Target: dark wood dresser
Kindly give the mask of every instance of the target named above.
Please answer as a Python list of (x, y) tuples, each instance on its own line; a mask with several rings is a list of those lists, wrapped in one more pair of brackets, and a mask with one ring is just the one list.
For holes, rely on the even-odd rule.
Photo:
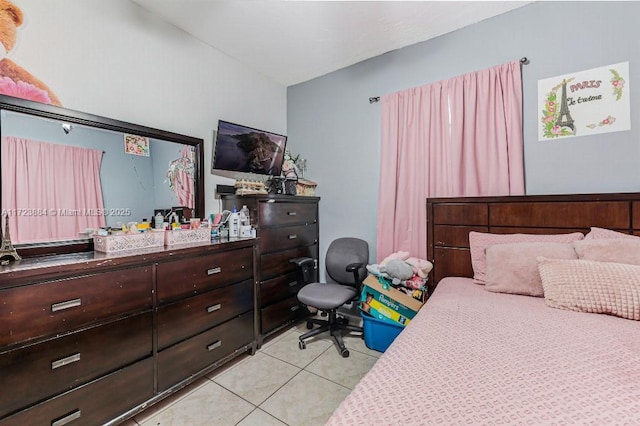
[(297, 300), (296, 294), (303, 285), (298, 281), (298, 268), (288, 260), (300, 257), (311, 257), (317, 261), (319, 251), (318, 197), (275, 195), (248, 195), (244, 196), (223, 196), (223, 208), (229, 210), (235, 207), (239, 210), (246, 204), (251, 214), (251, 224), (256, 228), (258, 240), (257, 265), (258, 286), (257, 299), (258, 327), (259, 331), (258, 342), (260, 346), (265, 337), (307, 314), (309, 310)]
[(244, 352), (253, 353), (257, 346), (254, 318), (255, 295), (254, 262), (256, 239), (233, 242), (142, 250), (132, 254), (102, 254), (94, 252), (26, 259), (20, 263), (0, 268), (0, 425), (95, 425), (122, 421)]

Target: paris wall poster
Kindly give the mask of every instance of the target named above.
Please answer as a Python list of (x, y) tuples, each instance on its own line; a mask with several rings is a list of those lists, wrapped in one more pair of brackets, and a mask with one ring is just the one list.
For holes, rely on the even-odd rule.
[(621, 131), (630, 130), (629, 63), (623, 62), (606, 66), (545, 79), (538, 81), (538, 135), (540, 141), (559, 139)]

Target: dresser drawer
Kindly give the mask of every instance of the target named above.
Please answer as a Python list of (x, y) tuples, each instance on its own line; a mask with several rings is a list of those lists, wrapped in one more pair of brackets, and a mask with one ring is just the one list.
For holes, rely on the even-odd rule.
[(157, 292), (158, 302), (162, 303), (205, 292), (221, 286), (251, 278), (253, 274), (253, 250), (250, 246), (242, 249), (223, 252), (209, 255), (163, 263), (157, 265)]
[(312, 245), (317, 243), (317, 225), (313, 224), (301, 225), (261, 229), (259, 242), (261, 253), (267, 253), (296, 247)]
[(23, 407), (70, 389), (152, 354), (152, 316), (150, 312), (135, 316), (38, 344), (0, 354), (0, 374), (4, 390), (11, 389), (11, 392), (3, 392), (2, 401), (0, 405), (0, 418)]
[(148, 358), (81, 387), (60, 395), (10, 417), (0, 420), (0, 426), (49, 425), (55, 426), (67, 424), (72, 425), (96, 425), (103, 424), (117, 416), (124, 413), (147, 400), (153, 397), (153, 358)]
[(253, 309), (254, 303), (254, 284), (252, 280), (247, 280), (240, 283), (222, 288), (169, 305), (158, 308), (158, 347), (161, 349), (213, 327), (229, 319)]
[(298, 291), (303, 287), (303, 283), (298, 280), (299, 275), (297, 272), (293, 272), (264, 281), (260, 283), (261, 305), (265, 306), (286, 298), (297, 295)]
[(317, 223), (317, 204), (313, 203), (268, 202), (264, 202), (259, 204), (259, 222), (261, 227), (265, 227), (277, 225), (287, 225), (313, 223)]
[(128, 313), (150, 309), (152, 305), (152, 276), (150, 267), (135, 268), (48, 282), (3, 290), (0, 293), (0, 347), (42, 336), (64, 333), (86, 324)]
[(158, 353), (158, 387), (159, 391), (165, 390), (187, 378), (228, 355), (245, 345), (250, 344), (254, 339), (253, 310), (236, 318), (178, 344), (168, 348)]
[(298, 271), (299, 269), (296, 265), (290, 262), (291, 259), (302, 257), (309, 257), (314, 259), (318, 259), (318, 251), (317, 244), (314, 245), (301, 247), (267, 254), (262, 254), (260, 257), (261, 279), (263, 280), (268, 279), (281, 274)]
[(261, 332), (264, 333), (268, 332), (290, 321), (300, 318), (309, 313), (305, 306), (298, 301), (297, 296), (292, 296), (280, 302), (261, 309)]

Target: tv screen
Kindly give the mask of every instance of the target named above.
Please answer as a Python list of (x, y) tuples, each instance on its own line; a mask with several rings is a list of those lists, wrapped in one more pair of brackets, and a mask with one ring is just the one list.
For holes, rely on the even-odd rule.
[(277, 134), (220, 120), (218, 123), (212, 169), (279, 176), (281, 172), (287, 138), (287, 136)]

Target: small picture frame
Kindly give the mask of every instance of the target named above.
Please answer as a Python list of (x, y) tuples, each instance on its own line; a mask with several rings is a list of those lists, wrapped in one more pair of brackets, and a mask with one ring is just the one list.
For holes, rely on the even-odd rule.
[(149, 138), (137, 135), (128, 134), (124, 134), (124, 143), (125, 153), (128, 154), (149, 157), (150, 155), (150, 149)]

